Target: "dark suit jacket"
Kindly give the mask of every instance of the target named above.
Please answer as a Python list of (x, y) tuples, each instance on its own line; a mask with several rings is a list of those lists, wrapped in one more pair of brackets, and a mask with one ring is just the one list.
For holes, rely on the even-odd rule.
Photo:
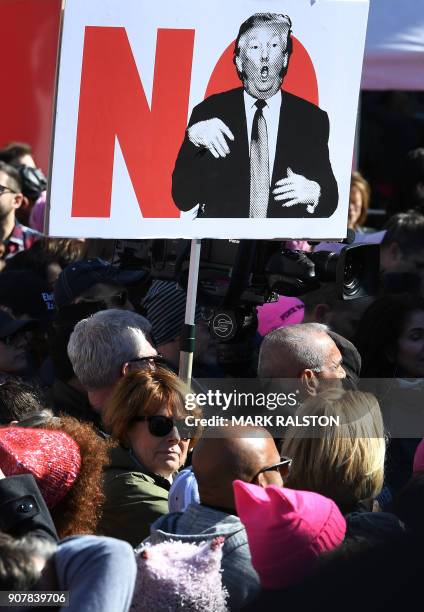
[[(249, 217), (250, 193), (250, 162), (243, 92), (243, 88), (237, 88), (226, 92), (210, 96), (193, 109), (188, 127), (200, 121), (216, 117), (221, 119), (231, 130), (235, 138), (234, 142), (229, 141), (230, 154), (223, 158), (215, 159), (207, 149), (194, 146), (186, 136), (179, 152), (173, 173), (172, 190), (175, 203), (180, 210), (187, 211), (199, 203), (204, 206), (202, 216), (216, 218), (245, 218)], [(295, 172), (319, 183), (321, 190), (320, 200), (313, 215), (307, 213), (305, 204), (284, 208), (270, 196), (267, 216), (281, 218), (330, 217), (336, 209), (338, 201), (338, 187), (330, 164), (328, 147), (329, 123), (327, 114), (316, 106), (287, 92), (283, 92), (271, 189), (277, 181), (286, 177), (288, 166)]]

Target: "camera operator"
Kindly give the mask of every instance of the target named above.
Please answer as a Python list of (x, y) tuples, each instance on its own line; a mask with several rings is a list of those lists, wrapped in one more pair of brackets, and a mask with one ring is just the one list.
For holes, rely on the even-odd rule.
[(303, 295), (300, 298), (304, 304), (304, 323), (314, 322), (328, 325), (330, 329), (347, 339), (350, 340), (354, 337), (359, 321), (366, 309), (372, 302), (373, 298), (369, 296), (350, 300), (342, 300), (337, 295), (336, 282), (323, 282), (319, 288)]

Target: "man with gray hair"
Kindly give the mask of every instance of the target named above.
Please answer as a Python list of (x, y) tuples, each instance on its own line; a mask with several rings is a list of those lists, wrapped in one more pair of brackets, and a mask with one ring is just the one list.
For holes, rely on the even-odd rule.
[(151, 343), (149, 337), (151, 326), (147, 319), (135, 312), (117, 309), (111, 309), (98, 312), (92, 316), (77, 323), (70, 337), (68, 345), (68, 354), (74, 371), (81, 385), (87, 390), (89, 399), (93, 409), (101, 414), (103, 408), (106, 402), (120, 378), (134, 367), (139, 367), (145, 364), (153, 364), (158, 355)]
[(328, 333), (328, 328), (324, 325), (317, 323), (303, 323), (295, 325), (278, 328), (266, 335), (261, 345), (259, 356), (258, 373), (259, 378), (285, 378), (300, 379), (306, 394), (315, 395), (322, 380), (342, 379), (347, 375), (342, 366), (342, 356), (335, 343)]

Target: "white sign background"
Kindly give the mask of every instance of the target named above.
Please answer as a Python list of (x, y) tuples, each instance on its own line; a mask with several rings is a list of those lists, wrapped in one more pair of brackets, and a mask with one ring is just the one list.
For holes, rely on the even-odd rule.
[[(115, 238), (283, 238), (340, 239), (346, 236), (350, 179), (357, 107), (369, 4), (368, 0), (318, 0), (313, 4), (308, 0), (216, 0), (200, 3), (193, 0), (162, 0), (155, 2), (143, 0), (67, 0), (64, 15), (55, 119), (54, 145), (51, 166), (48, 233), (53, 236)], [(293, 34), (307, 50), (313, 62), (317, 77), (320, 107), (328, 113), (330, 124), (329, 148), (331, 165), (339, 188), (339, 206), (331, 218), (274, 219), (192, 219), (191, 213), (182, 213), (180, 219), (143, 219), (119, 144), (116, 138), (110, 218), (76, 218), (71, 215), (75, 152), (84, 34), (85, 26), (125, 27), (147, 99), (150, 105), (152, 90), (157, 28), (189, 28), (195, 30), (195, 36), (188, 120), (193, 107), (203, 99), (210, 76), (222, 52), (236, 36), (241, 23), (253, 13), (267, 11), (288, 14), (293, 22)]]

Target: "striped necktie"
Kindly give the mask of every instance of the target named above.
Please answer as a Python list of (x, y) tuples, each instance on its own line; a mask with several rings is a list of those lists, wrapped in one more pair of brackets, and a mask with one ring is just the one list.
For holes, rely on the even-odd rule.
[(252, 127), (250, 153), (250, 203), (249, 218), (266, 218), (269, 198), (270, 183), (269, 176), (269, 157), (267, 127), (265, 118), (263, 114), (262, 109), (268, 104), (263, 100), (257, 100), (255, 104), (257, 108), (253, 120)]

